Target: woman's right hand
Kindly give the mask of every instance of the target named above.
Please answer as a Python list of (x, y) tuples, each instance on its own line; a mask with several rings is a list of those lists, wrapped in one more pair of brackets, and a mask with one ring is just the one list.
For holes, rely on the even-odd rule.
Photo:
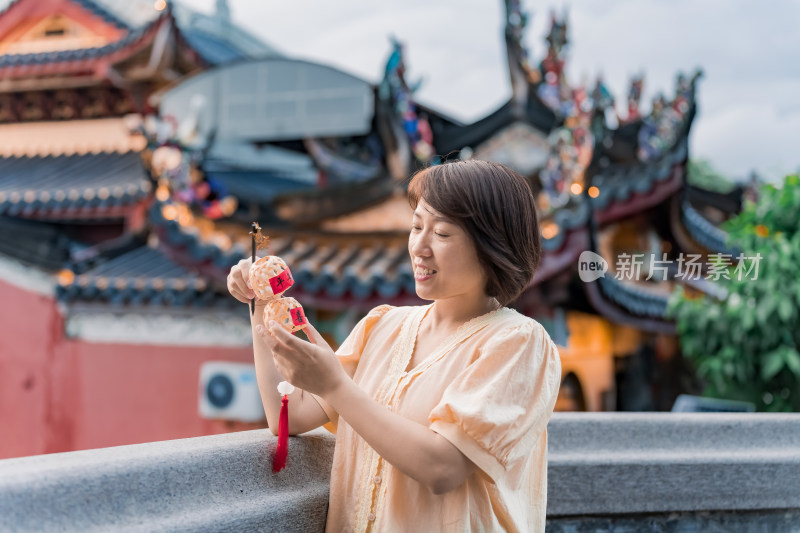
[(227, 287), (232, 296), (241, 302), (248, 303), (256, 296), (250, 285), (249, 278), (249, 271), (253, 261), (249, 258), (241, 260), (232, 267), (227, 279)]

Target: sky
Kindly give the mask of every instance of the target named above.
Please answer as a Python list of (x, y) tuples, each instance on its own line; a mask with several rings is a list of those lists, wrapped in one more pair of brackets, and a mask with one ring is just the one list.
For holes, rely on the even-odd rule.
[[(585, 78), (591, 85), (600, 72), (617, 100), (617, 109), (623, 113), (630, 77), (640, 72), (646, 75), (642, 107), (648, 111), (654, 94), (673, 95), (676, 73), (701, 67), (706, 75), (699, 83), (698, 112), (691, 134), (690, 157), (708, 159), (714, 168), (734, 180), (744, 180), (753, 169), (772, 182), (800, 168), (800, 0), (776, 0), (768, 4), (742, 0), (577, 0), (568, 5), (558, 1), (522, 2), (530, 17), (524, 41), (536, 62), (543, 56), (551, 8), (560, 13), (566, 6), (569, 14), (567, 76), (573, 85)], [(288, 55), (334, 66), (370, 81), (378, 82), (390, 50), (390, 34), (405, 43), (408, 80), (423, 80), (416, 100), (469, 123), (490, 113), (509, 99), (510, 91), (503, 40), (504, 8), (502, 0), (385, 0), (293, 1), (255, 0), (228, 0), (234, 21)], [(191, 0), (192, 8), (212, 13), (215, 0)]]

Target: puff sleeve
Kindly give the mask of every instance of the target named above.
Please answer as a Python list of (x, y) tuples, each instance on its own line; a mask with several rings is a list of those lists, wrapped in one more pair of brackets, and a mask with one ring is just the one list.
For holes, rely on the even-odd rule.
[(452, 381), (444, 391), (441, 400), (429, 413), (429, 427), (452, 443), (480, 469), (489, 482), (494, 483), (517, 462), (525, 459), (543, 435), (554, 408), (561, 379), (561, 364), (557, 348), (543, 327), (532, 319), (524, 323), (501, 330), (481, 347), (477, 358)]
[[(367, 341), (370, 332), (379, 319), (388, 311), (394, 307), (390, 305), (382, 305), (372, 309), (367, 315), (360, 320), (336, 352), (338, 360), (351, 379), (354, 375), (364, 347)], [(337, 427), (339, 415), (325, 400), (315, 394), (311, 395), (319, 404), (328, 416), (330, 421), (323, 426), (335, 435)]]

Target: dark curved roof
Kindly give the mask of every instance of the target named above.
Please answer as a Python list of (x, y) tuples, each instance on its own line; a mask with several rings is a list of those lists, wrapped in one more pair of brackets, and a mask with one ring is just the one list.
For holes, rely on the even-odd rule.
[(552, 219), (557, 225), (559, 229), (558, 233), (550, 239), (542, 238), (541, 240), (543, 249), (548, 252), (556, 251), (562, 247), (567, 234), (572, 231), (585, 227), (588, 221), (590, 211), (588, 202), (581, 196), (565, 206), (556, 210), (553, 214)]
[(726, 232), (709, 221), (687, 201), (681, 202), (681, 220), (684, 226), (693, 240), (708, 250), (714, 252), (729, 254), (735, 256), (741, 252), (737, 247), (728, 245), (728, 235)]
[(657, 160), (639, 163), (627, 166), (612, 165), (606, 170), (595, 174), (591, 179), (591, 184), (599, 189), (598, 197), (590, 199), (594, 211), (603, 211), (614, 205), (630, 201), (634, 195), (644, 195), (653, 189), (657, 184), (670, 180), (674, 175), (674, 166), (683, 164), (688, 156), (688, 137), (684, 136), (679, 141), (672, 149)]
[(64, 267), (68, 262), (71, 250), (78, 244), (66, 236), (62, 229), (53, 224), (43, 223), (0, 216), (0, 254), (16, 259), (28, 265), (37, 266), (49, 271), (54, 271)]
[(629, 283), (615, 279), (614, 276), (603, 276), (597, 280), (603, 293), (612, 301), (630, 312), (640, 316), (652, 318), (665, 319), (668, 300), (669, 297), (641, 289), (636, 283)]
[(467, 146), (474, 148), (501, 129), (519, 120), (526, 121), (539, 130), (546, 134), (559, 124), (559, 120), (551, 109), (541, 102), (532, 85), (529, 89), (528, 103), (524, 109), (518, 110), (512, 101), (510, 100), (494, 112), (472, 124), (466, 125), (442, 125), (433, 131), (434, 137), (434, 145), (438, 154), (446, 156), (451, 152), (458, 151)]
[(644, 331), (675, 334), (675, 325), (673, 321), (665, 319), (667, 300), (649, 293), (645, 293), (630, 284), (607, 277), (583, 284), (593, 306), (603, 315), (613, 322), (627, 324)]
[(83, 273), (75, 275), (70, 281), (60, 281), (56, 291), (58, 300), (67, 303), (82, 302), (103, 303), (115, 306), (174, 306), (197, 307), (232, 307), (238, 303), (232, 298), (216, 293), (204, 278), (176, 263), (159, 250), (146, 246), (141, 246), (111, 259)]
[[(276, 233), (271, 240), (271, 253), (282, 257), (292, 270), (298, 293), (334, 300), (342, 298), (365, 300), (373, 297), (392, 298), (404, 295), (415, 295), (415, 284), (408, 254), (406, 238), (402, 237), (364, 234), (360, 236), (314, 233)], [(240, 244), (234, 244), (229, 250), (223, 250), (214, 244), (202, 242), (193, 232), (186, 231), (176, 221), (164, 219), (161, 209), (164, 204), (156, 203), (151, 210), (151, 217), (158, 235), (176, 254), (188, 263), (196, 265), (202, 274), (223, 283), (231, 267), (243, 257), (249, 256), (249, 250)]]
[(137, 203), (147, 197), (151, 189), (150, 178), (143, 166), (140, 153), (133, 151), (124, 153), (75, 154), (71, 155), (0, 158), (0, 215), (12, 216), (79, 219), (86, 215), (107, 211)]

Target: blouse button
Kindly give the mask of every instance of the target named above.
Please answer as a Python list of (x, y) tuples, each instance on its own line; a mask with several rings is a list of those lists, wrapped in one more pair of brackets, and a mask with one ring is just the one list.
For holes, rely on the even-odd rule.
[(370, 521), (374, 521), (376, 517), (374, 513), (370, 513), (367, 518)]
[(380, 484), (381, 482), (381, 477), (380, 475), (376, 475), (374, 478), (374, 481), (376, 484)]

